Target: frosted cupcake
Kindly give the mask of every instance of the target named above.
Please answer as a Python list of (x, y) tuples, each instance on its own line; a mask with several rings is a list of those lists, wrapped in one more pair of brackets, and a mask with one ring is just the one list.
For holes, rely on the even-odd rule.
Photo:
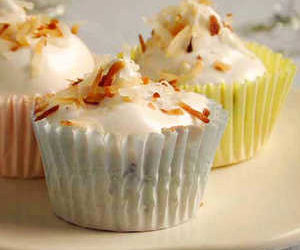
[(214, 162), (215, 167), (228, 165), (249, 159), (266, 141), (269, 137), (281, 107), (285, 100), (296, 71), (295, 65), (289, 60), (261, 45), (250, 43), (246, 44), (238, 38), (231, 26), (232, 15), (228, 14), (224, 22), (211, 6), (207, 5), (208, 1), (184, 0), (177, 6), (170, 6), (163, 10), (150, 21), (153, 28), (152, 36), (146, 43), (140, 35), (140, 45), (133, 53), (133, 57), (140, 66), (142, 74), (154, 79), (165, 79), (184, 89), (202, 93), (220, 103), (229, 111), (229, 122)]
[(50, 200), (56, 215), (67, 221), (84, 227), (116, 231), (145, 231), (166, 228), (185, 222), (196, 214), (201, 202), (207, 179), (215, 153), (226, 123), (226, 112), (218, 105), (199, 94), (180, 91), (165, 81), (159, 82), (150, 82), (148, 78), (142, 78), (138, 72), (138, 66), (128, 59), (121, 59), (112, 61), (103, 65), (80, 83), (76, 82), (67, 89), (37, 101), (33, 121), (35, 130), (42, 153)]
[[(34, 16), (28, 16), (22, 7), (18, 5), (13, 1), (7, 0), (1, 0), (0, 3), (0, 176), (26, 178), (41, 177), (43, 174), (40, 156), (31, 126), (30, 111), (32, 105), (33, 97), (39, 94), (44, 94), (48, 92), (62, 89), (68, 86), (70, 83), (68, 79), (74, 80), (93, 70), (94, 66), (94, 60), (92, 55), (88, 49), (78, 37), (72, 33), (70, 28), (60, 21), (46, 17)], [(75, 26), (72, 30), (75, 34), (77, 30)]]

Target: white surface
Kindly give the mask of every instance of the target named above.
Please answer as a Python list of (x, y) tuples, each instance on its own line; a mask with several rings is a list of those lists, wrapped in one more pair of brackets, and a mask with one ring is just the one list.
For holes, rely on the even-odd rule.
[(218, 249), (222, 250), (253, 249), (280, 249), (300, 242), (300, 205), (299, 194), (300, 184), (299, 180), (300, 174), (299, 162), (300, 158), (300, 135), (298, 131), (300, 120), (298, 109), (300, 104), (300, 91), (290, 93), (288, 102), (282, 114), (269, 144), (251, 161), (235, 166), (214, 171), (210, 177), (204, 205), (200, 210), (197, 218), (185, 224), (175, 228), (155, 232), (123, 234), (96, 231), (79, 228), (64, 222), (56, 218), (51, 211), (48, 200), (44, 181), (38, 180), (30, 181), (0, 180), (0, 198), (2, 202), (0, 208), (0, 249), (27, 250), (66, 250), (70, 249), (140, 250), (144, 249), (161, 250), (189, 250), (193, 249), (201, 250)]

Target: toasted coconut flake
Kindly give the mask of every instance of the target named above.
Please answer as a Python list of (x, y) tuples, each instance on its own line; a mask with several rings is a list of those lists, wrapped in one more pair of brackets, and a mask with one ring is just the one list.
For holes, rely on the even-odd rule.
[(45, 29), (45, 25), (41, 25), (36, 29), (40, 31), (44, 29)]
[(42, 24), (38, 29), (39, 32), (37, 33), (36, 37), (46, 36), (57, 37), (61, 37), (63, 36), (63, 32), (61, 30), (59, 26), (59, 20), (55, 19), (51, 19), (48, 24)]
[(227, 71), (231, 70), (231, 66), (220, 61), (216, 61), (213, 66), (216, 70), (223, 72), (227, 72)]
[(3, 39), (19, 46), (13, 46), (12, 51), (15, 51), (20, 48), (30, 45), (32, 38), (39, 38), (58, 37), (62, 37), (63, 35), (58, 19), (51, 19), (40, 16), (36, 17), (30, 17), (24, 22), (13, 24), (8, 24), (6, 23), (0, 24), (0, 37)]
[(192, 41), (193, 43), (193, 37), (191, 37), (190, 41), (186, 50), (188, 54), (189, 53), (192, 53), (193, 51), (193, 46)]
[(0, 28), (1, 26), (0, 31), (0, 37), (10, 26), (10, 24), (4, 23), (6, 24), (1, 24), (1, 25)]
[(198, 0), (199, 3), (202, 4), (209, 6), (212, 6), (213, 4), (214, 3), (210, 0)]
[(52, 19), (48, 25), (47, 24), (47, 29), (54, 30), (58, 28), (58, 26), (59, 20), (55, 19)]
[(210, 115), (210, 111), (206, 108), (205, 108), (202, 113), (203, 113), (204, 116), (209, 117)]
[(142, 78), (143, 84), (146, 85), (150, 83), (150, 78), (146, 76), (145, 76), (143, 77)]
[(180, 115), (184, 115), (184, 112), (179, 108), (175, 109), (171, 109), (169, 110), (163, 109), (161, 109), (162, 112), (169, 115), (174, 115), (178, 116)]
[[(194, 116), (199, 119), (205, 123), (209, 123), (210, 121), (207, 116), (206, 116), (202, 113), (194, 109), (185, 103), (184, 102), (180, 102), (179, 105), (180, 107), (189, 113), (193, 116)], [(207, 110), (205, 113), (207, 114)]]
[(131, 97), (125, 96), (123, 96), (122, 99), (124, 102), (132, 102), (133, 101)]
[(73, 123), (71, 121), (67, 120), (63, 120), (60, 122), (62, 126), (68, 126), (66, 127), (70, 126), (73, 126)]
[(148, 105), (149, 108), (155, 110), (156, 110), (156, 109), (155, 105), (151, 102), (149, 102)]
[(169, 29), (170, 33), (174, 36), (173, 37), (177, 36), (177, 34), (181, 32), (186, 26), (186, 24), (182, 22), (176, 22), (176, 24), (175, 25), (170, 27)]
[(87, 96), (87, 97), (83, 99), (84, 103), (92, 105), (96, 105), (100, 104), (100, 103), (103, 99), (105, 97), (104, 95), (100, 93), (95, 93), (97, 94), (91, 94)]
[(45, 34), (39, 33), (35, 33), (33, 36), (33, 38), (37, 38), (46, 37), (48, 36)]
[(220, 25), (218, 20), (216, 16), (212, 15), (210, 17), (210, 32), (212, 36), (217, 35), (220, 33), (221, 26)]
[(143, 53), (146, 52), (147, 46), (146, 48), (146, 44), (142, 35), (140, 33), (139, 35), (139, 40), (141, 48)]
[(189, 40), (185, 39), (191, 35), (191, 27), (189, 26), (184, 26), (186, 27), (182, 30), (175, 36), (174, 37), (169, 44), (166, 50), (166, 54), (169, 58), (170, 57), (175, 54), (180, 53), (183, 51), (185, 51), (188, 45)]
[(41, 116), (36, 117), (35, 121), (39, 121), (47, 117), (55, 112), (59, 109), (59, 105), (57, 105), (49, 109), (40, 115)]
[(114, 80), (116, 74), (118, 74), (125, 66), (124, 62), (120, 61), (116, 61), (111, 67), (108, 72), (105, 76), (104, 75), (101, 81), (100, 81), (98, 86), (102, 87), (111, 86)]
[(71, 85), (72, 86), (76, 86), (82, 82), (84, 80), (82, 78), (78, 78), (77, 80), (72, 82)]
[(162, 81), (161, 84), (162, 85), (166, 87), (168, 87), (168, 84), (164, 81)]
[(160, 98), (160, 94), (158, 92), (154, 92), (156, 93), (153, 93), (153, 98), (155, 99)]
[(20, 49), (20, 46), (17, 44), (13, 46), (10, 48), (11, 51), (14, 52)]
[(177, 85), (178, 81), (176, 78), (175, 80), (169, 81), (169, 84), (173, 87), (176, 92), (180, 92), (180, 90)]
[(79, 24), (74, 24), (71, 28), (71, 30), (72, 34), (77, 35), (79, 32), (79, 28), (80, 28)]

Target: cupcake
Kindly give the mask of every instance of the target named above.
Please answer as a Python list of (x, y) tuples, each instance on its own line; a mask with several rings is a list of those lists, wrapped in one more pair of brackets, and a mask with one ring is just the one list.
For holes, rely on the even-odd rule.
[(153, 28), (151, 37), (145, 42), (140, 34), (140, 46), (132, 52), (133, 58), (140, 66), (142, 74), (156, 80), (164, 79), (177, 84), (179, 88), (204, 94), (221, 104), (229, 113), (229, 121), (214, 162), (214, 167), (224, 166), (250, 159), (265, 143), (269, 137), (279, 112), (285, 100), (295, 75), (296, 67), (291, 61), (259, 44), (243, 42), (234, 32), (231, 25), (232, 14), (228, 14), (224, 20), (217, 14), (207, 1), (184, 0), (177, 6), (170, 6), (163, 10), (149, 21)]
[(219, 105), (197, 93), (181, 91), (166, 81), (154, 82), (140, 75), (138, 66), (128, 58), (113, 60), (101, 65), (81, 82), (76, 82), (67, 89), (37, 100), (33, 117), (33, 124), (42, 154), (50, 200), (56, 215), (64, 220), (83, 227), (114, 231), (146, 231), (167, 228), (182, 223), (195, 216), (200, 204), (217, 147), (226, 124), (227, 114)]
[(76, 26), (71, 29), (63, 23), (57, 20), (42, 16), (28, 16), (22, 7), (15, 2), (10, 0), (2, 0), (0, 3), (0, 132), (0, 176), (9, 177), (28, 178), (41, 177), (43, 174), (40, 156), (31, 125), (30, 112), (34, 96), (43, 94), (65, 88), (70, 84), (69, 79), (75, 79), (83, 77), (84, 74), (92, 72), (94, 67), (94, 58), (86, 46), (76, 35), (72, 34), (77, 32)]

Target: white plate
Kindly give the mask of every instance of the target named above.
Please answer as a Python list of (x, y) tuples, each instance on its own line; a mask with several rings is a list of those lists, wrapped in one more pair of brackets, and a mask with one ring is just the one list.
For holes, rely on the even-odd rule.
[(210, 178), (204, 206), (200, 210), (197, 218), (185, 224), (175, 228), (155, 232), (126, 234), (103, 232), (84, 229), (71, 225), (55, 217), (51, 211), (47, 196), (45, 184), (42, 180), (25, 181), (11, 180), (0, 180), (0, 249), (33, 250), (99, 249), (134, 250), (148, 249), (155, 250), (162, 249), (166, 250), (217, 249), (262, 249), (281, 248), (300, 243), (300, 201), (299, 197), (300, 185), (300, 117), (299, 113), (300, 103), (300, 91), (293, 90), (290, 95), (286, 106), (283, 111), (270, 142), (255, 158), (248, 162), (228, 168), (213, 171)]

